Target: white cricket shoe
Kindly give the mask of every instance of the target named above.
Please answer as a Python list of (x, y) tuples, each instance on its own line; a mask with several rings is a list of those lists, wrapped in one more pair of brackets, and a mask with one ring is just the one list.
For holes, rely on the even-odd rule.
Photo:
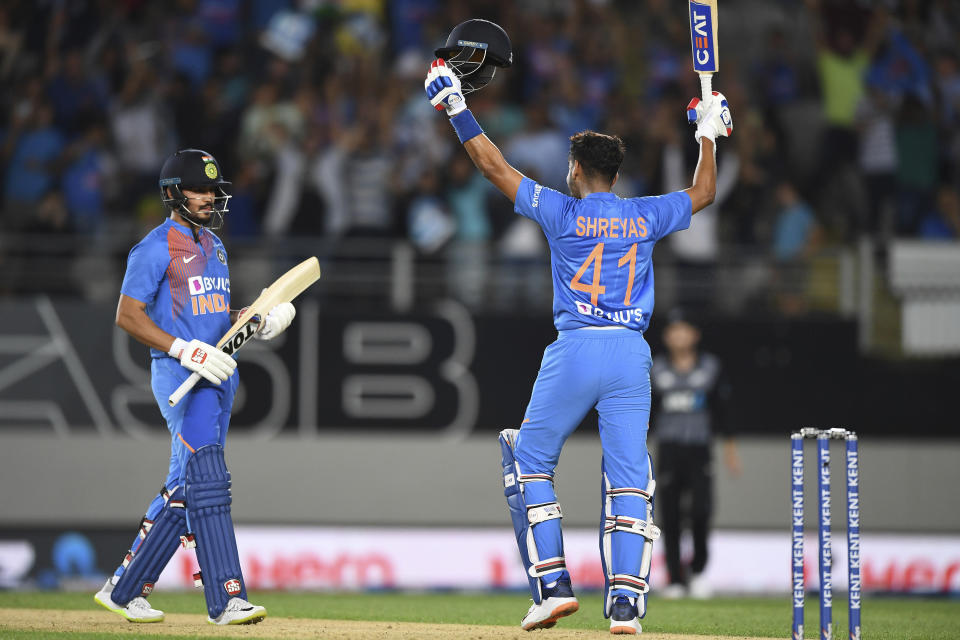
[(692, 598), (703, 600), (712, 598), (713, 592), (708, 580), (703, 573), (691, 575), (689, 586), (689, 593)]
[(533, 603), (521, 622), (521, 627), (528, 632), (537, 629), (544, 629), (553, 627), (560, 618), (573, 614), (580, 608), (569, 581), (561, 580), (552, 588), (543, 588), (543, 597), (540, 604)]
[(686, 595), (686, 589), (682, 583), (672, 583), (656, 592), (662, 599), (673, 600), (684, 598)]
[(94, 597), (94, 600), (103, 607), (125, 618), (130, 622), (137, 623), (147, 623), (160, 622), (164, 620), (164, 612), (151, 608), (145, 597), (136, 597), (125, 605), (119, 605), (113, 602), (111, 597), (114, 586), (111, 577)]
[(232, 625), (255, 624), (261, 622), (267, 615), (265, 607), (252, 604), (238, 597), (233, 597), (227, 603), (223, 611), (216, 619), (208, 618), (208, 623), (219, 625)]
[(618, 596), (611, 608), (610, 617), (610, 633), (616, 635), (636, 635), (642, 633), (642, 628), (639, 621), (637, 605), (629, 598), (625, 596)]

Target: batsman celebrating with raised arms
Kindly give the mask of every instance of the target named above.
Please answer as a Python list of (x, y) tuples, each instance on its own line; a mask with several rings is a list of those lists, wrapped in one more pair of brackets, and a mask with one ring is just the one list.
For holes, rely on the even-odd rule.
[[(151, 386), (171, 436), (169, 471), (159, 495), (152, 500), (125, 560), (95, 597), (95, 601), (132, 622), (160, 622), (164, 612), (151, 608), (147, 601), (156, 581), (180, 544), (196, 548), (196, 554), (210, 622), (216, 624), (249, 624), (264, 620), (266, 609), (247, 603), (231, 515), (231, 479), (224, 460), (224, 447), (238, 378), (234, 359), (214, 346), (240, 312), (230, 310), (230, 287), (227, 254), (221, 241), (211, 230), (221, 227), (229, 198), (219, 164), (210, 153), (190, 148), (174, 153), (162, 167), (159, 184), (163, 203), (170, 216), (130, 250), (115, 323), (151, 350)], [(284, 301), (262, 318), (255, 318), (257, 337), (268, 340), (285, 331), (296, 314), (293, 305)], [(177, 406), (170, 406), (168, 396), (194, 372), (203, 378)]]
[(515, 204), (515, 211), (539, 223), (550, 246), (554, 293), (553, 314), (559, 338), (547, 347), (520, 429), (505, 429), (500, 435), (505, 493), (524, 567), (529, 579), (533, 603), (520, 625), (526, 630), (548, 628), (579, 609), (564, 558), (559, 505), (552, 481), (563, 443), (593, 406), (598, 410), (602, 450), (603, 516), (600, 542), (606, 589), (604, 616), (610, 618), (611, 634), (636, 634), (642, 630), (639, 621), (645, 614), (653, 542), (660, 534), (652, 519), (655, 484), (646, 441), (651, 400), (649, 347), (643, 336), (654, 307), (654, 283), (651, 259), (654, 244), (668, 234), (688, 228), (692, 215), (714, 201), (716, 176), (715, 139), (732, 134), (731, 114), (724, 95), (714, 92), (703, 101), (694, 98), (687, 110), (701, 151), (691, 188), (661, 196), (622, 199), (612, 192), (626, 148), (620, 138), (586, 130), (571, 137), (567, 181), (569, 196), (539, 185), (509, 165), (466, 107), (465, 95), (488, 84), (497, 69), (513, 63), (508, 34), (491, 22), (475, 19), (459, 24), (436, 54), (425, 81), (426, 94), (434, 108), (445, 111), (467, 153), (481, 173)]

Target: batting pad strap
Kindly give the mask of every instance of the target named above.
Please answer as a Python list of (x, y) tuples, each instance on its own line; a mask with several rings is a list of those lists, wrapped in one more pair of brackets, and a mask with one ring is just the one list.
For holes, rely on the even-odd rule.
[(527, 517), (530, 525), (536, 525), (549, 520), (562, 518), (562, 512), (558, 503), (555, 502), (531, 506), (527, 508)]
[(610, 582), (610, 589), (623, 589), (635, 592), (639, 595), (643, 595), (649, 592), (649, 586), (646, 580), (637, 576), (625, 574), (614, 574)]
[(469, 109), (466, 109), (449, 119), (456, 132), (461, 143), (464, 143), (484, 132)]
[(659, 539), (661, 533), (660, 528), (654, 525), (652, 521), (645, 521), (641, 519), (618, 515), (616, 516), (606, 516), (605, 521), (604, 534), (611, 533), (615, 531), (619, 531), (637, 534), (641, 535), (648, 540), (653, 541)]
[(553, 482), (553, 476), (545, 473), (532, 473), (530, 474), (518, 474), (518, 479), (521, 484), (532, 482)]
[(532, 564), (528, 570), (528, 575), (535, 578), (566, 569), (565, 558), (561, 556), (543, 560)]
[(652, 498), (653, 491), (648, 492), (638, 488), (626, 487), (624, 488), (611, 488), (606, 490), (606, 495), (611, 498), (627, 496), (631, 496), (640, 497), (648, 501)]

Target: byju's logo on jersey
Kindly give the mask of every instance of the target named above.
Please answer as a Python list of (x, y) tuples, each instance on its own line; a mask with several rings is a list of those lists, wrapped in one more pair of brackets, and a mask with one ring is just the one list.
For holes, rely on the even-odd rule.
[(228, 309), (226, 297), (223, 293), (215, 293), (221, 291), (230, 292), (230, 278), (193, 276), (187, 279), (189, 293), (191, 297), (191, 303), (193, 315), (202, 315), (215, 312), (222, 312)]
[(576, 301), (577, 310), (580, 314), (587, 315), (592, 315), (592, 305), (582, 302)]
[(195, 276), (188, 279), (189, 290), (192, 295), (197, 295), (205, 293), (205, 289), (203, 281), (203, 277), (199, 276)]

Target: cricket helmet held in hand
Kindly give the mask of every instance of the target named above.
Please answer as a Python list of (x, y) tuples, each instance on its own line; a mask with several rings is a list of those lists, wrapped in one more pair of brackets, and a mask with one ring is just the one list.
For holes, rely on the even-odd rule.
[(447, 64), (459, 77), (464, 94), (479, 90), (491, 81), (497, 68), (505, 68), (511, 66), (513, 60), (511, 43), (507, 33), (498, 25), (485, 19), (470, 19), (459, 24), (451, 31), (444, 46), (437, 48), (434, 54), (439, 58), (443, 58)]
[[(226, 192), (232, 184), (224, 179), (219, 164), (212, 154), (198, 149), (184, 149), (174, 153), (166, 160), (161, 170), (159, 184), (163, 203), (169, 210), (174, 211), (194, 225), (216, 229), (222, 226), (224, 214), (228, 212), (228, 202), (231, 196)], [(194, 219), (193, 215), (186, 206), (187, 198), (182, 189), (195, 190), (212, 188), (214, 192), (213, 214), (205, 224)]]

